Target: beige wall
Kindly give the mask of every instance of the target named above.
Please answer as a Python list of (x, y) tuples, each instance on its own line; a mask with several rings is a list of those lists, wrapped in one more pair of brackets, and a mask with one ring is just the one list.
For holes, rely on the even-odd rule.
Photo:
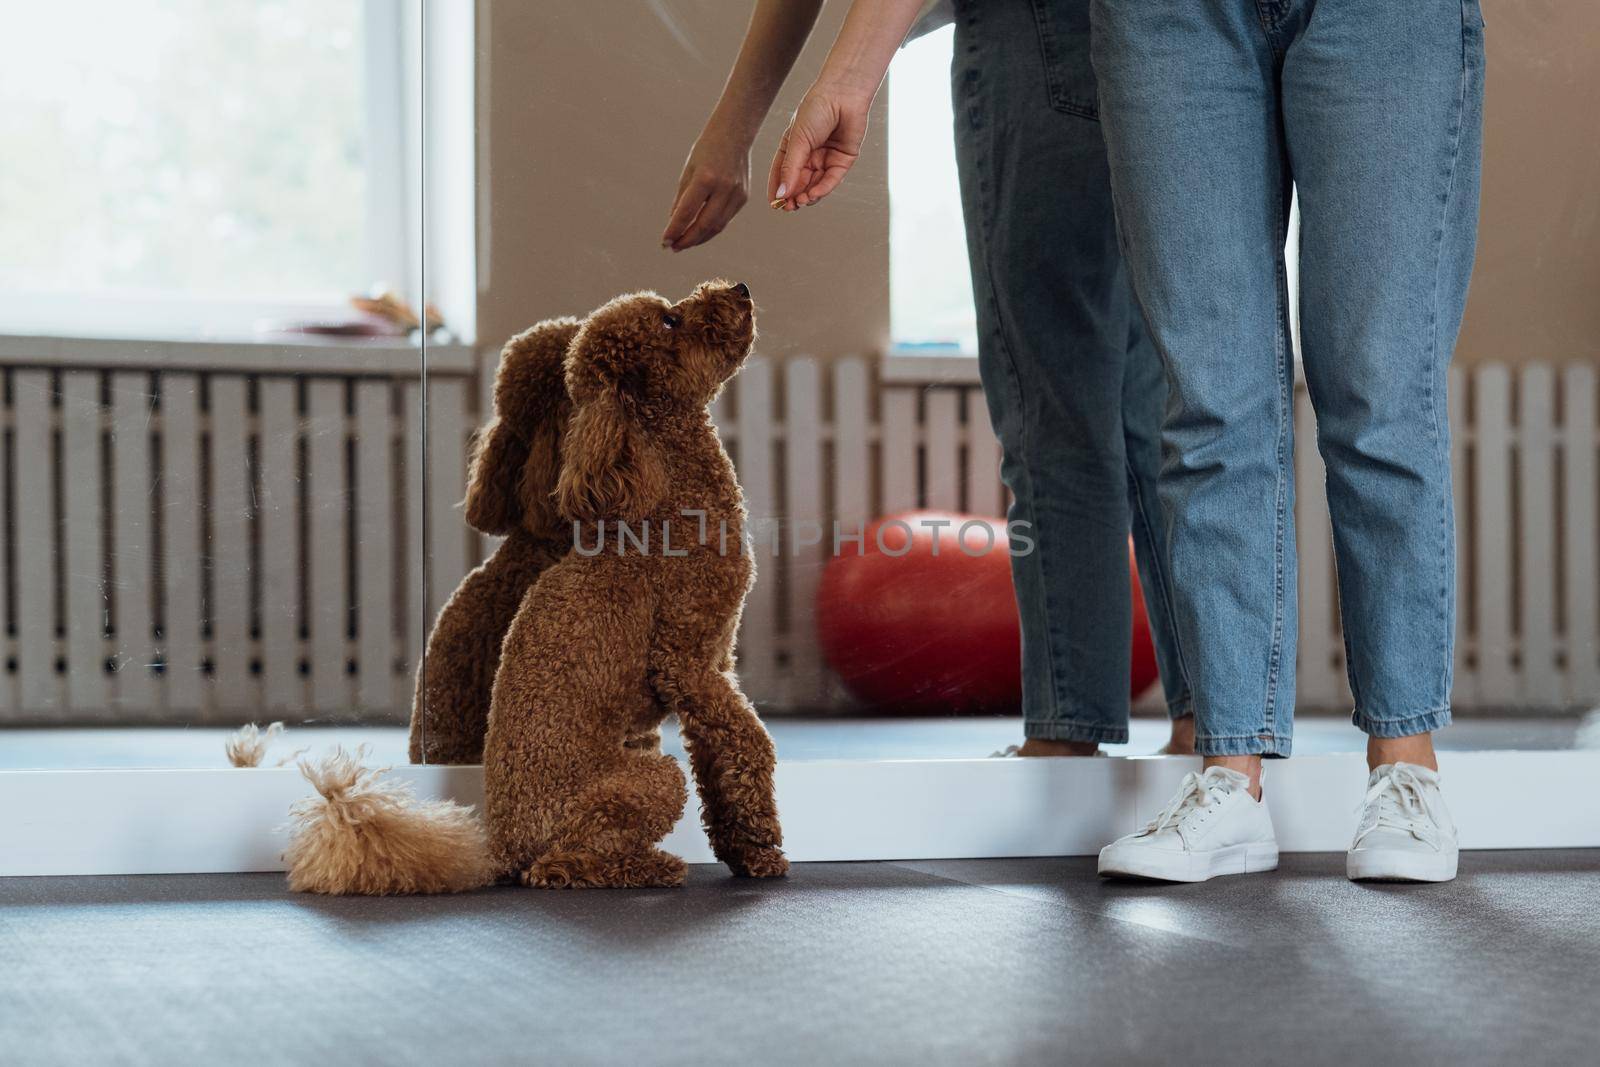
[(489, 347), (541, 317), (587, 311), (620, 291), (647, 287), (681, 295), (703, 278), (721, 276), (749, 283), (760, 307), (761, 350), (771, 353), (805, 350), (826, 355), (881, 350), (888, 336), (888, 250), (886, 159), (880, 112), (870, 143), (847, 185), (816, 211), (782, 216), (764, 206), (766, 171), (783, 126), (818, 67), (847, 5), (833, 2), (754, 149), (753, 200), (719, 239), (677, 255), (660, 249), (659, 239), (686, 154), (717, 96), (746, 27), (750, 5), (729, 0), (489, 0), (480, 21), (479, 63), (487, 61), (480, 104), (480, 182), (487, 181), (488, 226), (481, 236), (478, 337)]
[[(834, 0), (755, 149), (756, 200), (711, 245), (676, 255), (660, 250), (657, 241), (685, 154), (714, 100), (742, 35), (750, 5), (729, 0), (484, 0), (480, 32), (480, 179), (488, 212), (480, 253), (478, 337), (488, 347), (542, 316), (585, 311), (625, 288), (648, 287), (679, 294), (703, 277), (721, 275), (750, 282), (762, 307), (763, 349), (827, 354), (880, 351), (888, 335), (886, 158), (881, 112), (855, 174), (825, 207), (796, 216), (771, 213), (760, 201), (768, 161), (784, 120), (813, 74), (846, 6)], [(1457, 358), (1463, 362), (1600, 359), (1600, 4), (1590, 0), (1487, 0), (1488, 85), (1482, 219), (1478, 267)]]
[(1600, 4), (1592, 0), (1485, 0), (1487, 72), (1483, 190), (1478, 261), (1457, 356), (1460, 361), (1600, 360)]

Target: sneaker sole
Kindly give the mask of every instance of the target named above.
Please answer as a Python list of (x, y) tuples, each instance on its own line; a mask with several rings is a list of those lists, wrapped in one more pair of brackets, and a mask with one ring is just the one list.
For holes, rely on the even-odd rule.
[(1153, 853), (1146, 849), (1109, 846), (1100, 853), (1098, 872), (1105, 877), (1193, 883), (1205, 881), (1218, 876), (1265, 872), (1278, 868), (1279, 850), (1275, 843), (1247, 843), (1199, 853)]
[(1377, 881), (1423, 883), (1447, 882), (1457, 877), (1458, 855), (1455, 851), (1428, 854), (1396, 850), (1374, 849), (1347, 852), (1347, 876), (1354, 881)]

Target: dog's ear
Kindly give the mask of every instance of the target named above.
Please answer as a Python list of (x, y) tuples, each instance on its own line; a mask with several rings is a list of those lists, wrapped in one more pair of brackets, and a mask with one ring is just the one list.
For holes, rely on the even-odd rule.
[(565, 418), (538, 427), (531, 436), (517, 489), (517, 498), (523, 513), (523, 525), (532, 532), (546, 531), (560, 523), (554, 493), (560, 474), (560, 440)]
[(614, 520), (629, 522), (641, 520), (655, 508), (666, 491), (667, 475), (661, 456), (617, 394), (606, 390), (578, 405), (568, 425), (562, 447), (562, 464), (555, 495), (561, 515), (581, 521)]
[(546, 320), (512, 338), (503, 348), (496, 368), (493, 395), (495, 417), (475, 435), (465, 505), (467, 523), (485, 534), (504, 536), (520, 524), (535, 534), (549, 529), (556, 522), (551, 495), (557, 478), (559, 439), (567, 408), (564, 361), (567, 349), (580, 324), (574, 317)]
[(524, 472), (529, 460), (530, 446), (501, 417), (495, 417), (474, 436), (465, 501), (465, 517), (469, 525), (485, 534), (499, 536), (509, 534), (522, 519)]

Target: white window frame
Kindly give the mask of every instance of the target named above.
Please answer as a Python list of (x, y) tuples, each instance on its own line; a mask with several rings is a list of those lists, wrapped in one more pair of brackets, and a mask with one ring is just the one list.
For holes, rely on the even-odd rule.
[[(421, 115), (420, 0), (363, 0), (364, 140), (367, 171), (365, 273), (372, 283), (383, 283), (416, 303), (422, 276), (420, 260)], [(301, 299), (253, 298), (247, 294), (220, 298), (181, 296), (158, 291), (48, 292), (10, 289), (0, 292), (0, 334), (9, 336), (92, 337), (167, 340), (240, 340), (254, 338), (262, 321), (279, 322), (321, 318), (347, 311), (349, 294), (309, 295)]]

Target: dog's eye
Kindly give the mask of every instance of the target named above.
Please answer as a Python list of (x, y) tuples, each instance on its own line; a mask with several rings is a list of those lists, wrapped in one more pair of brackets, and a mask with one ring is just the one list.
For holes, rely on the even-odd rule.
[(674, 330), (678, 328), (681, 324), (682, 320), (681, 316), (675, 313), (669, 311), (662, 314), (662, 324), (665, 329)]

